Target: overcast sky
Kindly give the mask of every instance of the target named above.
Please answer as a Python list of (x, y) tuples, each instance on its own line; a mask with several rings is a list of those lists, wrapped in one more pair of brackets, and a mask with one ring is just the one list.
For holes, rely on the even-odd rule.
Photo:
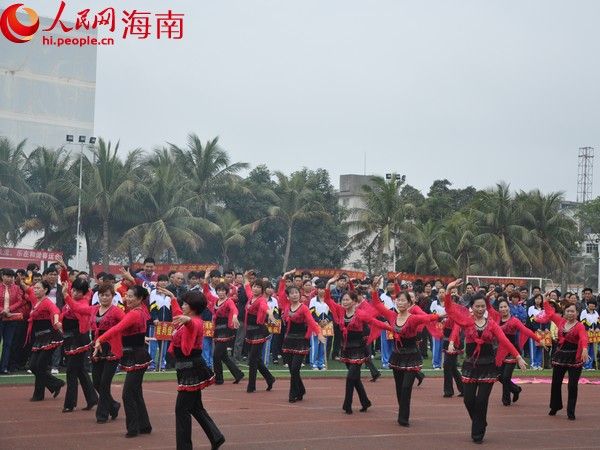
[[(447, 178), (457, 187), (472, 185), (482, 188), (504, 179), (514, 189), (564, 190), (572, 201), (576, 196), (578, 147), (593, 146), (600, 150), (599, 35), (600, 3), (596, 1), (537, 1), (263, 0), (129, 0), (125, 1), (67, 0), (67, 9), (71, 12), (88, 7), (97, 12), (106, 6), (160, 12), (170, 9), (185, 14), (185, 35), (182, 41), (117, 41), (117, 46), (98, 49), (95, 134), (121, 143), (123, 150), (140, 146), (149, 150), (168, 141), (184, 144), (187, 133), (195, 132), (204, 140), (217, 136), (233, 160), (290, 172), (301, 167), (328, 169), (337, 188), (339, 174), (363, 172), (366, 152), (366, 174), (383, 174), (391, 171), (406, 174), (408, 183), (426, 192), (434, 179)], [(27, 4), (43, 15), (54, 15), (59, 0), (29, 0)], [(593, 193), (600, 193), (600, 172)]]

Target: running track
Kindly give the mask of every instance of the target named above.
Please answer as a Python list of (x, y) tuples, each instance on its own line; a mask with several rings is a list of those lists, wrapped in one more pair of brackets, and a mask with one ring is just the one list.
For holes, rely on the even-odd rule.
[[(374, 449), (462, 449), (475, 446), (470, 439), (470, 424), (461, 398), (441, 398), (441, 379), (427, 378), (421, 387), (414, 389), (412, 398), (411, 427), (405, 430), (396, 423), (397, 408), (392, 377), (385, 377), (372, 384), (363, 377), (373, 407), (366, 413), (358, 413), (359, 404), (355, 394), (354, 415), (345, 415), (341, 409), (345, 381), (341, 379), (305, 379), (308, 392), (303, 402), (292, 404), (287, 403), (288, 380), (279, 378), (272, 392), (264, 392), (264, 382), (258, 382), (256, 393), (247, 394), (243, 382), (239, 385), (212, 386), (202, 392), (205, 406), (226, 437), (223, 449)], [(174, 407), (176, 394), (174, 382), (146, 382), (144, 392), (153, 428), (152, 434), (126, 440), (123, 413), (115, 421), (102, 425), (96, 424), (94, 412), (77, 410), (69, 414), (61, 414), (64, 392), (56, 399), (48, 398), (42, 402), (29, 402), (33, 386), (0, 386), (0, 449), (175, 449)], [(564, 409), (555, 417), (547, 417), (550, 386), (525, 384), (520, 400), (515, 406), (505, 407), (500, 403), (500, 385), (496, 383), (490, 402), (488, 417), (489, 427), (483, 446), (488, 449), (518, 448), (571, 449), (600, 448), (597, 435), (600, 407), (600, 386), (580, 385), (576, 422), (567, 421)], [(199, 425), (193, 420), (193, 439), (195, 448), (209, 448), (208, 442)], [(121, 384), (114, 384), (113, 395), (118, 399), (121, 393)], [(562, 392), (566, 397), (566, 385)]]

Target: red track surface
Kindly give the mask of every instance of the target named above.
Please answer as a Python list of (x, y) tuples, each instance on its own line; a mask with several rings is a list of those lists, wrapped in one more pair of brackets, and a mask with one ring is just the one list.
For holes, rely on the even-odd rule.
[[(392, 377), (364, 383), (373, 406), (367, 413), (359, 413), (356, 395), (353, 415), (345, 415), (341, 409), (345, 383), (343, 379), (320, 379), (304, 380), (308, 392), (303, 402), (292, 404), (287, 403), (289, 380), (278, 380), (272, 392), (262, 391), (265, 383), (258, 382), (259, 391), (247, 395), (244, 384), (213, 386), (202, 392), (205, 406), (228, 440), (222, 448), (253, 449), (275, 448), (292, 449), (380, 449), (417, 448), (421, 449), (477, 447), (470, 441), (470, 423), (461, 398), (442, 398), (441, 379), (426, 379), (423, 385), (413, 390), (410, 429), (402, 428), (396, 423), (397, 409)], [(0, 449), (7, 449), (170, 449), (175, 449), (174, 407), (176, 394), (174, 382), (149, 382), (144, 384), (144, 393), (153, 429), (152, 434), (130, 439), (124, 439), (125, 427), (123, 413), (115, 421), (102, 425), (96, 424), (94, 412), (77, 410), (69, 414), (61, 414), (64, 392), (57, 398), (35, 403), (29, 402), (33, 386), (0, 387)], [(500, 401), (500, 385), (496, 383), (490, 402), (487, 433), (484, 445), (487, 449), (525, 448), (566, 449), (600, 448), (597, 436), (600, 404), (600, 387), (586, 385), (580, 386), (576, 422), (567, 421), (564, 409), (555, 417), (547, 417), (550, 385), (523, 385), (523, 392), (517, 405), (503, 407)], [(209, 448), (208, 442), (199, 425), (193, 421), (193, 440), (196, 448)], [(118, 399), (121, 393), (121, 385), (113, 385), (113, 396)], [(562, 391), (566, 397), (566, 385)]]

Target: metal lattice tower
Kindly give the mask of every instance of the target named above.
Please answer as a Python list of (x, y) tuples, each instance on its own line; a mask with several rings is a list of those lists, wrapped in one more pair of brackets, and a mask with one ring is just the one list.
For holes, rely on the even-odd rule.
[(594, 147), (579, 147), (578, 163), (577, 202), (585, 203), (591, 199), (592, 195), (593, 173), (593, 169)]

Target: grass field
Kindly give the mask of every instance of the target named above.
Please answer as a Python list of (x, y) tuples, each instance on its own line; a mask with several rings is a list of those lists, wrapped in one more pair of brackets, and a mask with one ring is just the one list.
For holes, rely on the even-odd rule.
[[(313, 371), (309, 365), (305, 365), (302, 369), (302, 376), (305, 378), (326, 378), (345, 377), (346, 373), (346, 369), (345, 365), (337, 361), (328, 361), (328, 369), (320, 371)], [(13, 374), (0, 376), (0, 385), (21, 384), (33, 384), (33, 375), (22, 372)], [(172, 381), (176, 380), (176, 375), (174, 370), (170, 370), (165, 372), (160, 372), (148, 371), (145, 376), (145, 380), (150, 381)], [(551, 377), (552, 370), (529, 370), (522, 372), (517, 368), (514, 373), (514, 377)], [(423, 372), (429, 377), (443, 377), (443, 370), (432, 370), (432, 362), (430, 358), (424, 360), (424, 365)], [(277, 378), (289, 378), (289, 373), (286, 367), (281, 364), (275, 365), (271, 364), (269, 368)], [(375, 366), (380, 368), (383, 377), (393, 377), (391, 370), (381, 369), (379, 354), (374, 359)], [(600, 371), (596, 370), (582, 372), (582, 377), (589, 378), (600, 378)], [(117, 373), (115, 377), (116, 382), (122, 381), (124, 377), (124, 373)], [(229, 372), (225, 368), (224, 375), (225, 380), (231, 380), (233, 379)], [(247, 364), (241, 364), (240, 367), (246, 374), (248, 368)], [(363, 365), (363, 370), (364, 376), (368, 376), (368, 371)], [(65, 375), (62, 370), (58, 377), (64, 379)]]

